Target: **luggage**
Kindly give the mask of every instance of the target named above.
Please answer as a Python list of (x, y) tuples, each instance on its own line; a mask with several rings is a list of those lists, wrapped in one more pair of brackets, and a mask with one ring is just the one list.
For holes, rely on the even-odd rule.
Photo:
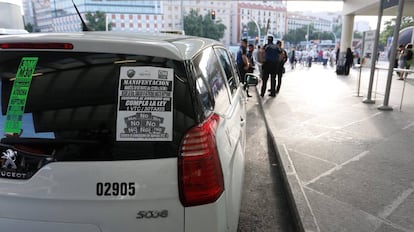
[(336, 70), (337, 75), (346, 75), (346, 64), (345, 66), (346, 60), (344, 59), (340, 59), (337, 61)]

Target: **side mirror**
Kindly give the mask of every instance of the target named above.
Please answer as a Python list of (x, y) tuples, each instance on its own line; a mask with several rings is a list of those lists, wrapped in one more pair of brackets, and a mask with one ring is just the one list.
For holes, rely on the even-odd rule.
[(250, 86), (257, 86), (258, 84), (259, 77), (256, 74), (252, 73), (246, 73), (246, 77), (247, 85)]

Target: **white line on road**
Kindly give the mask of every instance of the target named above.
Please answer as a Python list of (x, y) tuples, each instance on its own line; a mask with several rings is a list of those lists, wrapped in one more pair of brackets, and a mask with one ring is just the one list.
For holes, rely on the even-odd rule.
[(304, 188), (299, 177), (296, 172), (295, 168), (294, 168), (292, 160), (291, 161), (290, 156), (287, 148), (285, 144), (282, 145), (284, 150), (285, 151), (290, 163), (289, 165), (291, 165), (293, 170), (293, 173), (287, 175), (290, 175), (294, 177), (297, 181), (299, 184), (300, 190), (312, 217), (314, 223), (316, 227), (317, 232), (321, 232), (320, 228), (316, 219), (316, 217), (313, 211), (308, 198), (303, 188)]
[(309, 181), (303, 184), (306, 185), (304, 186), (311, 184), (315, 182), (321, 178), (325, 176), (327, 176), (331, 174), (336, 171), (340, 170), (344, 166), (351, 162), (357, 161), (368, 154), (370, 152), (368, 151), (364, 151), (358, 155), (348, 160), (343, 163), (332, 168), (316, 177)]
[(378, 213), (378, 217), (385, 219), (386, 218), (390, 215), (414, 192), (414, 182), (412, 182), (411, 185), (411, 187), (402, 192), (392, 203), (384, 207), (383, 211), (382, 211)]
[(411, 122), (411, 123), (401, 129), (405, 130), (409, 128), (414, 126), (414, 122)]

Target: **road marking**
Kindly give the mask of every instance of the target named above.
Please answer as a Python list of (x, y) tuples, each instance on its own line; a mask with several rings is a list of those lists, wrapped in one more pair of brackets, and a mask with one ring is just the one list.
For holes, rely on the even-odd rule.
[(361, 158), (365, 156), (370, 152), (368, 151), (363, 151), (363, 152), (356, 156), (348, 160), (343, 163), (336, 166), (323, 173), (309, 181), (303, 184), (306, 186), (313, 183), (317, 181), (321, 178), (329, 175), (336, 171), (340, 170), (344, 166), (350, 163), (351, 162), (357, 161), (361, 159)]
[(378, 217), (386, 219), (384, 218), (386, 218), (392, 214), (414, 191), (414, 182), (412, 182), (411, 185), (411, 187), (402, 192), (395, 200), (388, 205), (384, 207), (383, 211), (382, 211), (378, 213)]
[(338, 127), (338, 129), (342, 129), (346, 127), (350, 126), (359, 122), (362, 122), (375, 117), (381, 114), (382, 114), (382, 112), (378, 112), (376, 113), (375, 113), (369, 116), (359, 120), (357, 120), (353, 122), (351, 122), (343, 126)]
[(401, 129), (405, 130), (409, 128), (414, 126), (414, 122), (411, 122), (411, 123)]
[(285, 144), (282, 144), (283, 148), (285, 151), (288, 159), (292, 168), (293, 173), (289, 174), (289, 173), (286, 174), (291, 175), (297, 180), (300, 190), (312, 217), (313, 221), (315, 224), (317, 232), (321, 232), (320, 228), (316, 219), (316, 217), (311, 206), (306, 194), (304, 190), (304, 187), (301, 180), (300, 181), (299, 177), (296, 172), (295, 168), (291, 159), (287, 148)]
[(357, 211), (362, 212), (360, 213), (367, 216), (365, 217), (370, 217), (374, 218), (379, 221), (383, 223), (379, 224), (375, 231), (383, 224), (387, 225), (403, 232), (412, 232), (412, 230), (407, 229), (386, 219), (372, 214), (349, 203), (345, 202), (342, 201), (332, 196), (326, 194), (322, 192), (316, 190), (308, 186), (303, 186), (309, 191), (314, 192), (325, 198), (331, 199), (332, 201), (336, 201), (337, 203), (348, 207), (352, 211)]
[(297, 151), (293, 151), (301, 155), (309, 157), (317, 160), (331, 164), (335, 166), (339, 165), (334, 162), (320, 158), (321, 157), (314, 156), (303, 152)]

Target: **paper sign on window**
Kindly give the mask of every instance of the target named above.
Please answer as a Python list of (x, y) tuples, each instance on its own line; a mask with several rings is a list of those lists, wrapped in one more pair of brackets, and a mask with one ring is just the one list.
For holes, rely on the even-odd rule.
[(117, 141), (172, 141), (173, 125), (173, 69), (156, 67), (148, 67), (121, 67), (118, 95), (117, 128)]

